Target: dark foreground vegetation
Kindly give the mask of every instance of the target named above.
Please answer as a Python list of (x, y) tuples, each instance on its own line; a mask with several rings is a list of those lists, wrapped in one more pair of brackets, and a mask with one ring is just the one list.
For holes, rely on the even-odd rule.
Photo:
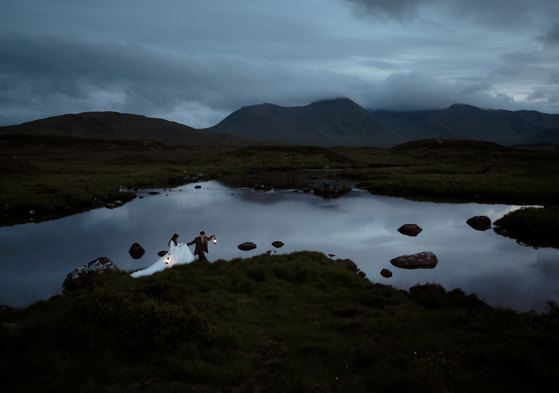
[(502, 227), (521, 240), (537, 246), (551, 244), (547, 240), (543, 243), (536, 242), (542, 235), (552, 239), (559, 239), (559, 210), (548, 208), (559, 204), (559, 155), (557, 150), (509, 148), (492, 143), (450, 140), (426, 140), (407, 143), (388, 149), (361, 147), (340, 147), (336, 148), (269, 146), (235, 148), (222, 145), (208, 146), (171, 146), (152, 141), (90, 139), (77, 137), (13, 135), (0, 136), (0, 191), (1, 225), (56, 218), (120, 201), (125, 202), (135, 197), (134, 189), (143, 188), (165, 188), (203, 180), (216, 179), (235, 185), (260, 187), (311, 188), (313, 183), (326, 179), (347, 179), (355, 181), (357, 186), (373, 193), (423, 200), (538, 205), (547, 207), (533, 213), (529, 225), (522, 225), (523, 214), (513, 228), (507, 228), (511, 218), (501, 222)]
[(473, 295), (467, 295), (457, 289), (448, 291), (435, 284), (411, 287), (409, 291), (401, 291), (368, 281), (350, 260), (333, 260), (320, 253), (302, 252), (177, 266), (148, 277), (134, 279), (124, 272), (109, 273), (98, 277), (89, 287), (23, 308), (0, 313), (0, 362), (2, 392), (377, 392), (553, 392), (559, 379), (559, 307), (550, 301), (544, 314), (522, 313), (488, 306)]

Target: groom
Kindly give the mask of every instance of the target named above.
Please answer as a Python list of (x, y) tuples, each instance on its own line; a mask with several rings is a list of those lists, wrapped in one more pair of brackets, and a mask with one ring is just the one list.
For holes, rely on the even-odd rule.
[(194, 255), (198, 255), (200, 262), (208, 260), (204, 254), (208, 252), (208, 242), (209, 241), (216, 237), (214, 233), (210, 238), (205, 236), (205, 232), (201, 230), (199, 238), (197, 237), (187, 244), (189, 246), (193, 244), (196, 244), (195, 248)]

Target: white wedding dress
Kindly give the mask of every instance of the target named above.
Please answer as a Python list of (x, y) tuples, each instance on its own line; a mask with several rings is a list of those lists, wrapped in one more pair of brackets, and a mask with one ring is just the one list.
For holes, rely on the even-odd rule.
[(142, 270), (136, 271), (130, 275), (135, 278), (143, 276), (147, 276), (178, 264), (185, 264), (194, 261), (194, 256), (188, 247), (185, 243), (179, 243), (175, 246), (174, 242), (171, 241), (169, 252), (162, 257), (147, 268)]

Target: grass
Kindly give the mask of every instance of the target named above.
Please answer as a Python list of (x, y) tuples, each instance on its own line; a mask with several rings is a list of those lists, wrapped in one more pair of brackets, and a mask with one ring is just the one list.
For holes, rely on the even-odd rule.
[(531, 207), (523, 208), (509, 213), (495, 222), (495, 225), (508, 231), (509, 236), (518, 239), (522, 239), (522, 242), (528, 245), (536, 247), (552, 247), (559, 248), (559, 206), (552, 206), (544, 209)]
[(409, 392), (510, 392), (545, 391), (559, 376), (559, 364), (556, 355), (559, 345), (559, 314), (557, 306), (551, 302), (547, 313), (540, 315), (490, 307), (475, 297), (456, 290), (449, 292), (435, 284), (412, 287), (408, 292), (370, 283), (350, 260), (333, 260), (320, 253), (299, 252), (290, 254), (181, 265), (146, 278), (133, 279), (123, 271), (100, 276), (94, 286), (3, 314), (0, 322), (18, 325), (15, 331), (2, 330), (0, 334), (0, 366), (4, 373), (3, 386), (10, 392), (45, 391), (102, 392), (215, 392)]
[(350, 154), (366, 167), (352, 171), (349, 175), (356, 179), (359, 187), (364, 188), (373, 193), (411, 198), (459, 202), (470, 202), (551, 205), (559, 203), (559, 155), (553, 151), (538, 151), (508, 148), (488, 142), (427, 140), (407, 143), (390, 149), (367, 149), (355, 150)]

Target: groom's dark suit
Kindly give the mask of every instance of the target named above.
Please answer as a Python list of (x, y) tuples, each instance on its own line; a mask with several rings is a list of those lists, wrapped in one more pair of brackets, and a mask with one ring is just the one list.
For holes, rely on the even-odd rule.
[(204, 253), (210, 252), (208, 250), (208, 241), (211, 240), (211, 237), (205, 237), (202, 240), (201, 236), (197, 237), (187, 244), (189, 246), (193, 244), (196, 244), (195, 248), (194, 255), (198, 255), (199, 259), (199, 261), (206, 260), (207, 260)]

